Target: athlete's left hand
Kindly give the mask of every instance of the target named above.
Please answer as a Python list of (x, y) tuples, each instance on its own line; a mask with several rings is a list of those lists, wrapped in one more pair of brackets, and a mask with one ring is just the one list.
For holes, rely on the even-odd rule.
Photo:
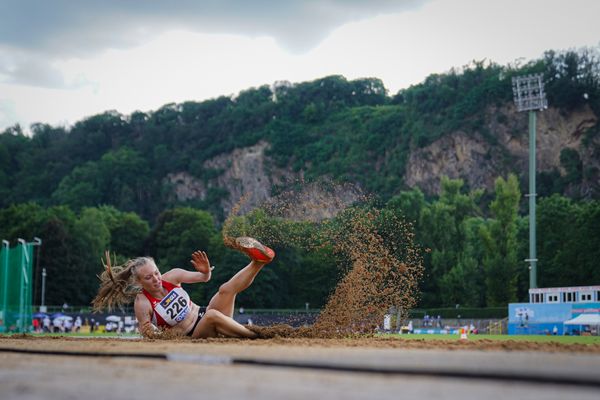
[(205, 274), (210, 272), (213, 268), (210, 267), (210, 263), (206, 252), (202, 251), (195, 251), (192, 255), (192, 260), (190, 260), (191, 263), (197, 271)]

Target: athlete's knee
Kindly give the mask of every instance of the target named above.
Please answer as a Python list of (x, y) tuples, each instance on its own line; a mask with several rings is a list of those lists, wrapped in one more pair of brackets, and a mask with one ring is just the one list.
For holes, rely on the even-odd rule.
[(208, 319), (210, 321), (217, 321), (223, 318), (224, 316), (224, 314), (219, 311), (215, 309), (210, 309), (205, 312), (204, 318)]
[(226, 282), (219, 287), (218, 292), (219, 294), (223, 295), (227, 295), (236, 294), (232, 286), (229, 282)]

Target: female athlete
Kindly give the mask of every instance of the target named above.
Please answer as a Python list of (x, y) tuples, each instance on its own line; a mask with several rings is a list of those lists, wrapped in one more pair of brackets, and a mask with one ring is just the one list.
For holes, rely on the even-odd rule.
[(104, 273), (100, 277), (101, 285), (93, 304), (95, 310), (109, 309), (128, 303), (134, 298), (134, 308), (140, 332), (143, 336), (153, 338), (161, 335), (166, 329), (177, 335), (186, 335), (193, 338), (202, 338), (215, 337), (220, 334), (227, 337), (254, 338), (258, 335), (233, 319), (234, 305), (236, 295), (250, 286), (255, 277), (264, 265), (272, 261), (275, 256), (275, 252), (255, 239), (247, 237), (240, 237), (235, 240), (237, 248), (251, 258), (251, 262), (220, 287), (206, 307), (200, 307), (191, 301), (186, 291), (181, 287), (182, 283), (206, 282), (210, 280), (212, 267), (204, 250), (193, 252), (191, 262), (196, 272), (175, 268), (161, 274), (152, 258), (142, 257), (131, 259), (122, 266), (112, 267), (108, 255)]

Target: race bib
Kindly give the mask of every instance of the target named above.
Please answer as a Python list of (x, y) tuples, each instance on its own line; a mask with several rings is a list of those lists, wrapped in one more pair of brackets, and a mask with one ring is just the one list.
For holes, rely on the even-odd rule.
[(173, 326), (185, 319), (191, 310), (190, 305), (190, 298), (186, 291), (180, 287), (176, 287), (169, 292), (155, 307), (155, 312), (163, 318), (168, 325)]

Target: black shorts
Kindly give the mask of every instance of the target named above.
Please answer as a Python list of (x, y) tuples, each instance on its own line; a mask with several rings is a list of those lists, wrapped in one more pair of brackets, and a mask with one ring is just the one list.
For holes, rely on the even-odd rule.
[(197, 318), (191, 329), (186, 335), (191, 337), (192, 336), (195, 329), (205, 314), (206, 312), (206, 307), (199, 307), (198, 314)]

